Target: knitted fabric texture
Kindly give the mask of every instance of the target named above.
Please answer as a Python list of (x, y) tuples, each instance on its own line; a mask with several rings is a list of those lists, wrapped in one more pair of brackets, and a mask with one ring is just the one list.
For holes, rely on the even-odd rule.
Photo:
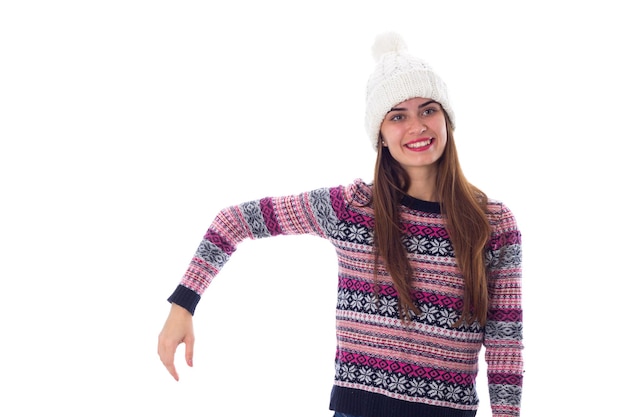
[(372, 48), (372, 54), (377, 63), (368, 81), (366, 93), (365, 126), (369, 138), (376, 151), (379, 137), (380, 126), (385, 116), (392, 107), (406, 100), (417, 97), (428, 98), (439, 102), (447, 113), (454, 129), (455, 117), (451, 107), (446, 85), (443, 81), (426, 62), (409, 54), (404, 40), (396, 33), (391, 32), (378, 35)]
[[(480, 351), (484, 344), (489, 389), (493, 417), (519, 416), (522, 382), (521, 239), (513, 214), (504, 204), (489, 200), (487, 216), (492, 226), (492, 235), (486, 253), (489, 276), (490, 303), (487, 324), (483, 327), (476, 323), (453, 326), (462, 312), (464, 284), (438, 204), (405, 197), (400, 212), (405, 247), (414, 270), (413, 294), (422, 312), (407, 325), (399, 318), (397, 293), (386, 270), (380, 265), (378, 282), (374, 282), (373, 211), (369, 204), (372, 193), (371, 186), (358, 179), (348, 186), (325, 188), (292, 196), (266, 198), (223, 209), (211, 224), (179, 285), (169, 299), (193, 312), (203, 293), (243, 240), (285, 235), (309, 234), (325, 239), (335, 247), (338, 259), (338, 287), (336, 311), (337, 346), (335, 364), (336, 374), (329, 407), (339, 412), (366, 417), (389, 415), (396, 417), (468, 417), (476, 415), (478, 399), (475, 385)], [(250, 377), (247, 366), (232, 366), (249, 385)]]

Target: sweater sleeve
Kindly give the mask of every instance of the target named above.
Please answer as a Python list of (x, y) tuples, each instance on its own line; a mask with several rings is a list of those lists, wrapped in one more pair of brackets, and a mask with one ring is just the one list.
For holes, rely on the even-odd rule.
[(522, 342), (522, 323), (521, 280), (522, 275), (521, 260), (521, 234), (517, 227), (516, 221), (510, 210), (504, 204), (499, 204), (492, 210), (494, 229), (488, 252), (490, 306), (485, 331), (485, 359), (487, 363), (487, 375), (492, 413), (494, 417), (518, 417), (520, 412), (523, 373)]
[(328, 215), (330, 189), (320, 189), (296, 195), (281, 197), (270, 197), (244, 203), (226, 208), (220, 211), (209, 227), (193, 257), (181, 281), (168, 300), (185, 308), (193, 314), (202, 294), (235, 251), (239, 243), (247, 239), (257, 239), (279, 235), (309, 234), (325, 237), (333, 217)]

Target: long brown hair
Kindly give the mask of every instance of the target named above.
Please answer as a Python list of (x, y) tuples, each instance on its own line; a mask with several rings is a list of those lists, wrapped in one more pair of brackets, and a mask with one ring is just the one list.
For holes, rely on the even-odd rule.
[[(491, 228), (486, 215), (486, 195), (466, 179), (461, 168), (448, 115), (444, 111), (447, 128), (447, 143), (443, 153), (438, 162), (436, 189), (446, 227), (451, 240), (457, 262), (464, 279), (464, 297), (463, 310), (457, 324), (479, 322), (482, 326), (486, 322), (488, 303), (487, 274), (484, 255), (484, 251), (491, 233)], [(420, 311), (412, 295), (413, 272), (402, 238), (402, 232), (399, 216), (399, 205), (402, 197), (409, 188), (410, 179), (406, 171), (391, 155), (380, 139), (374, 175), (373, 191), (375, 264), (376, 275), (381, 257), (399, 295), (400, 315), (403, 320), (409, 320), (411, 311), (419, 316)]]

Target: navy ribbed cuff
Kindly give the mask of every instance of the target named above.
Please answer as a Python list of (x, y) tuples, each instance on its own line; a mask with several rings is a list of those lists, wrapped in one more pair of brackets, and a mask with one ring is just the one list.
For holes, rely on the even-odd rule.
[(200, 300), (201, 296), (194, 291), (188, 288), (181, 285), (179, 285), (172, 294), (167, 300), (168, 302), (176, 304), (186, 309), (193, 315), (196, 307)]

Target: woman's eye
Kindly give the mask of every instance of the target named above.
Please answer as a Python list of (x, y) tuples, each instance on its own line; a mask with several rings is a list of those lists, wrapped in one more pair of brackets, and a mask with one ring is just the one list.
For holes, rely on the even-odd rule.
[(424, 112), (424, 114), (433, 114), (438, 112), (439, 111), (439, 107), (428, 107)]
[(399, 114), (398, 114), (391, 116), (390, 120), (393, 121), (397, 121), (402, 120), (403, 116)]

